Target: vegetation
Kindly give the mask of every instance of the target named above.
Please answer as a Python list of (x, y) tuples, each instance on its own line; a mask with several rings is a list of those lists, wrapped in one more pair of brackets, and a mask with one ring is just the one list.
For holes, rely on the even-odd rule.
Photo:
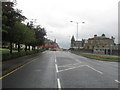
[(28, 55), (34, 54), (37, 53), (44, 51), (42, 48), (41, 50), (37, 50), (27, 51), (15, 52), (11, 54), (9, 53), (3, 54), (2, 59), (2, 61), (6, 61), (9, 60), (23, 56)]
[(104, 56), (92, 55), (84, 55), (82, 54), (80, 55), (88, 58), (100, 60), (109, 61), (120, 61), (120, 58), (116, 57)]
[[(13, 56), (12, 52), (13, 48), (12, 44), (14, 43), (18, 45), (18, 52), (21, 52), (20, 45), (20, 44), (24, 44), (26, 46), (25, 50), (27, 53), (27, 46), (32, 46), (33, 48), (33, 50), (35, 50), (35, 46), (40, 46), (44, 45), (44, 37), (46, 34), (46, 32), (44, 28), (40, 28), (42, 27), (39, 25), (35, 26), (33, 21), (31, 21), (26, 24), (24, 24), (25, 20), (27, 19), (26, 17), (22, 15), (22, 11), (18, 9), (14, 9), (14, 7), (16, 4), (16, 2), (12, 2), (8, 1), (9, 2), (2, 2), (2, 39), (3, 43), (2, 43), (3, 45), (7, 43), (10, 43), (9, 50), (10, 48), (10, 52)], [(30, 48), (29, 49), (30, 51)]]
[(120, 61), (120, 57), (114, 57), (106, 56), (102, 55), (104, 56), (100, 55), (92, 55), (84, 54), (77, 52), (72, 52), (78, 55), (83, 56), (89, 58), (98, 60), (111, 61), (118, 61), (119, 62)]
[(11, 50), (7, 49), (1, 49), (0, 52), (9, 52)]

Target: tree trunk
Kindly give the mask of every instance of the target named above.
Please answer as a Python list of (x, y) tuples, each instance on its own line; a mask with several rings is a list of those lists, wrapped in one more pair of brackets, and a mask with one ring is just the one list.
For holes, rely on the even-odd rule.
[(25, 43), (25, 51), (27, 51), (27, 45)]
[(10, 53), (12, 53), (12, 42), (10, 42)]
[(20, 52), (20, 44), (18, 42), (18, 52)]
[(30, 44), (29, 46), (29, 52), (30, 50)]
[(32, 46), (32, 50), (34, 50), (34, 46)]
[(33, 50), (35, 50), (35, 46), (34, 45)]

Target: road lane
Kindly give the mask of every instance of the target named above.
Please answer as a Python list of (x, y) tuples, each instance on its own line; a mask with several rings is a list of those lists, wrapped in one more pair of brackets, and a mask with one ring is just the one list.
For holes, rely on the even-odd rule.
[(59, 51), (46, 51), (46, 52), (41, 54), (38, 59), (31, 63), (27, 65), (13, 73), (6, 77), (2, 79), (3, 84), (3, 88), (59, 88), (59, 90), (61, 90), (61, 88), (117, 88), (118, 86), (119, 81), (118, 78), (118, 65), (117, 63), (113, 63), (105, 62), (97, 60), (90, 59), (73, 54), (69, 52)]
[[(118, 83), (115, 82), (116, 79), (118, 79), (118, 70), (117, 66), (118, 67), (116, 63), (114, 63), (106, 64), (109, 62), (105, 62), (105, 65), (103, 61), (102, 64), (98, 60), (94, 60), (83, 57), (67, 52), (56, 52), (56, 58), (57, 62), (59, 69), (58, 67), (59, 73), (59, 77), (61, 81), (61, 84), (62, 88), (118, 88)], [(64, 66), (66, 67), (63, 67)]]
[(57, 88), (57, 82), (56, 80), (57, 78), (54, 64), (55, 64), (54, 60), (54, 56), (53, 54), (55, 53), (51, 52), (47, 52), (42, 54), (41, 55), (37, 60), (33, 62), (28, 65), (27, 65), (15, 72), (4, 78), (3, 78), (2, 82), (3, 84), (3, 88)]

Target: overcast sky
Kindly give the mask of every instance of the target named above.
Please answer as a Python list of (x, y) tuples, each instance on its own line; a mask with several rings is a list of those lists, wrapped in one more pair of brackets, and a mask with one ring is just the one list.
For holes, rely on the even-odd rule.
[[(118, 1), (120, 0), (17, 0), (17, 8), (22, 10), (24, 15), (30, 20), (33, 19), (37, 19), (37, 23), (35, 24), (39, 24), (45, 28), (47, 32), (47, 38), (52, 39), (52, 40), (56, 39), (60, 47), (65, 48), (69, 48), (70, 46), (70, 41), (73, 34), (76, 38), (76, 25), (77, 24), (69, 22), (72, 20), (72, 21), (81, 22), (79, 23), (79, 27), (78, 34), (79, 40), (83, 39), (87, 39), (93, 37), (95, 33), (96, 34), (99, 36), (104, 33), (106, 36), (107, 37), (115, 36), (115, 42), (117, 42), (118, 38)], [(85, 23), (86, 24), (82, 24), (83, 20)]]

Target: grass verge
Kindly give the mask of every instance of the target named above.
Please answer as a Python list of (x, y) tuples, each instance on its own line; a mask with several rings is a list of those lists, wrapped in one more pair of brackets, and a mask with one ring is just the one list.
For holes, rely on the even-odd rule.
[(77, 52), (72, 52), (72, 53), (85, 57), (92, 59), (101, 60), (105, 61), (109, 61), (120, 62), (120, 57), (114, 57), (101, 55), (92, 55), (84, 54)]

